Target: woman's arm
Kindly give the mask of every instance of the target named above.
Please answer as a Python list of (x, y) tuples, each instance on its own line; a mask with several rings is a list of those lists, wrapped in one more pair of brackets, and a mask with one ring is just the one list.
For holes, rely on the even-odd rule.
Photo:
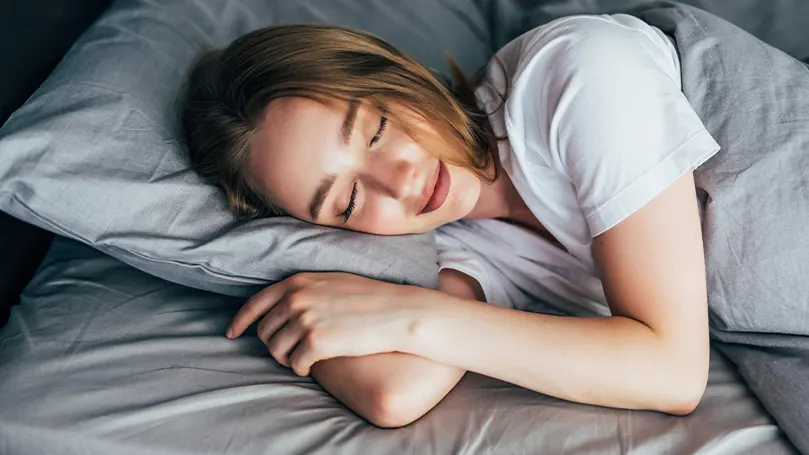
[(707, 381), (709, 349), (706, 282), (701, 234), (692, 174), (690, 171), (643, 208), (615, 227), (594, 239), (594, 252), (613, 317), (599, 318), (571, 318), (519, 312), (494, 306), (460, 301), (425, 307), (403, 350), (443, 363), (497, 378), (554, 396), (574, 401), (613, 407), (656, 410), (673, 414), (688, 414), (698, 405)]
[(374, 425), (384, 428), (395, 428), (407, 425), (421, 417), (438, 404), (463, 376), (464, 371), (456, 367), (446, 366), (418, 356), (402, 353), (384, 353), (360, 357), (339, 357), (319, 362), (313, 365), (311, 374), (324, 389), (347, 407)]
[[(353, 411), (375, 425), (386, 428), (400, 427), (415, 421), (435, 406), (460, 380), (465, 371), (460, 368), (448, 366), (411, 354), (395, 352), (358, 357), (339, 357), (319, 362), (313, 365), (311, 372), (313, 376), (323, 388)], [(439, 289), (445, 293), (465, 300), (484, 300), (479, 285), (469, 277), (451, 269), (441, 270), (439, 278)]]
[(613, 316), (601, 318), (567, 318), (508, 310), (431, 290), (382, 282), (349, 274), (333, 273), (300, 274), (268, 287), (248, 301), (234, 318), (228, 336), (239, 336), (252, 323), (262, 317), (257, 332), (275, 358), (301, 375), (308, 375), (312, 364), (330, 358), (397, 352), (406, 352), (446, 365), (487, 375), (547, 394), (574, 401), (614, 407), (656, 410), (674, 414), (687, 414), (697, 406), (707, 382), (709, 349), (706, 281), (701, 235), (692, 173), (687, 173), (644, 207), (594, 240), (594, 251)]

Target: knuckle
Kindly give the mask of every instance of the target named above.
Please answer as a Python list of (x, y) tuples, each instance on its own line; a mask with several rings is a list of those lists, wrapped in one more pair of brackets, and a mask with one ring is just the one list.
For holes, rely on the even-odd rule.
[(278, 353), (277, 347), (275, 347), (272, 343), (268, 343), (267, 346), (269, 352), (271, 356), (277, 359), (277, 351)]
[(266, 341), (269, 335), (269, 327), (271, 323), (270, 319), (265, 317), (261, 319), (256, 327), (256, 332), (259, 337), (264, 341)]
[(295, 287), (300, 287), (304, 286), (308, 284), (312, 281), (312, 277), (311, 273), (306, 272), (302, 272), (296, 274), (289, 278), (290, 284)]
[(243, 306), (243, 310), (251, 311), (257, 306), (260, 299), (256, 296), (252, 296), (247, 300)]
[(293, 371), (296, 374), (300, 376), (300, 367), (298, 366), (298, 362), (296, 362), (289, 365), (289, 366)]
[(259, 335), (259, 339), (261, 340), (263, 344), (269, 348), (270, 348), (271, 344), (271, 338), (266, 334), (263, 333)]
[(302, 311), (306, 308), (307, 304), (306, 298), (304, 294), (300, 292), (293, 292), (287, 297), (286, 302), (287, 309), (293, 312), (298, 312)]
[(301, 327), (306, 328), (311, 328), (315, 327), (318, 317), (311, 311), (304, 311), (298, 318), (298, 322)]
[(279, 349), (277, 345), (270, 343), (270, 345), (268, 345), (268, 349), (272, 357), (279, 361), (279, 362), (283, 363), (282, 353)]
[(283, 365), (286, 365), (286, 351), (282, 350), (282, 346), (278, 343), (270, 340), (267, 344), (268, 351), (273, 358)]
[(296, 359), (290, 361), (289, 368), (291, 368), (296, 374), (300, 375), (302, 370), (301, 365), (302, 367), (302, 361), (298, 359)]

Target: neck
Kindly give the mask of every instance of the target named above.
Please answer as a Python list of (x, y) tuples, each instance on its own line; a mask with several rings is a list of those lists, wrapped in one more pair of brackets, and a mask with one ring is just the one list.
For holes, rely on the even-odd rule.
[[(503, 219), (526, 228), (543, 237), (565, 251), (565, 247), (541, 224), (531, 211), (517, 191), (509, 176), (500, 168), (498, 179), (492, 183), (483, 183), (479, 197), (474, 208), (465, 218), (469, 219), (494, 218)], [(495, 165), (499, 166), (499, 162)]]
[[(521, 208), (524, 204), (511, 180), (504, 170), (500, 167), (498, 179), (491, 183), (482, 182), (480, 194), (474, 208), (465, 218), (470, 219), (502, 218), (516, 220), (517, 214), (521, 212)], [(499, 161), (494, 164), (499, 167)]]

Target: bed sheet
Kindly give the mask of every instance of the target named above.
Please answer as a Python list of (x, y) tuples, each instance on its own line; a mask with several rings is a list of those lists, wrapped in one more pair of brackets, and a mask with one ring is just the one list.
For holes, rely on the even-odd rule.
[(658, 413), (615, 410), (566, 402), (471, 373), (428, 415), (404, 429), (386, 430), (373, 427), (340, 405), (309, 378), (301, 378), (276, 363), (253, 335), (230, 341), (222, 335), (230, 318), (243, 302), (238, 299), (186, 288), (145, 274), (84, 245), (58, 237), (0, 336), (0, 454), (178, 454), (201, 453), (234, 454), (505, 454), (528, 453), (581, 454), (787, 454), (795, 451), (725, 359), (713, 352), (708, 390), (698, 409), (689, 417), (674, 417)]

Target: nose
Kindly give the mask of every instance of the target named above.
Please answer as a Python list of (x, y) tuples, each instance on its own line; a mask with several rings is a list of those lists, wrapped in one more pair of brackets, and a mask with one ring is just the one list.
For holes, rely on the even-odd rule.
[(372, 186), (388, 196), (398, 200), (415, 199), (419, 198), (423, 188), (419, 188), (417, 174), (417, 167), (415, 163), (404, 159), (397, 159), (395, 160), (377, 160), (372, 165), (366, 174), (366, 185)]

